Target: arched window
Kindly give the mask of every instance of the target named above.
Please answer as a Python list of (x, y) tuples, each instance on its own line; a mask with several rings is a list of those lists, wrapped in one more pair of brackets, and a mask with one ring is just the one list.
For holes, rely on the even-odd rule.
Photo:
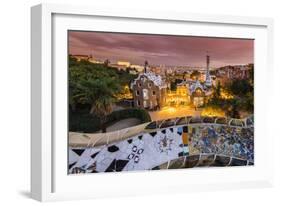
[(148, 90), (146, 89), (141, 90), (143, 91), (143, 97), (146, 101), (149, 97)]

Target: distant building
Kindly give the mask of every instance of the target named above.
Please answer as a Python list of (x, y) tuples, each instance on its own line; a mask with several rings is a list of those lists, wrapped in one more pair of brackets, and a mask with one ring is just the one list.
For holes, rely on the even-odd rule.
[(91, 55), (71, 55), (71, 57), (73, 57), (77, 59), (77, 61), (79, 61), (83, 60), (88, 61), (92, 63), (98, 64), (102, 64), (105, 62), (98, 60), (97, 60)]
[(125, 65), (114, 64), (110, 63), (109, 66), (115, 68), (120, 71), (121, 70), (126, 71), (127, 68), (129, 68)]
[(130, 67), (131, 63), (127, 61), (117, 61), (117, 65), (121, 66)]
[(150, 71), (156, 74), (161, 74), (161, 68), (156, 66), (152, 66), (151, 68), (150, 66)]
[(144, 66), (140, 65), (132, 64), (131, 63), (130, 68), (135, 69), (138, 73), (142, 73), (144, 70)]
[(191, 102), (193, 106), (198, 107), (202, 107), (210, 96), (211, 96), (212, 92), (212, 88), (213, 82), (212, 77), (210, 74), (210, 57), (208, 54), (206, 57), (206, 69), (205, 80), (202, 84), (198, 79), (194, 82), (189, 83), (188, 86), (190, 98), (190, 102)]
[(87, 60), (90, 62), (96, 64), (104, 64), (104, 61), (93, 59), (95, 58), (91, 58)]
[[(210, 74), (210, 58), (207, 54), (206, 59), (206, 72), (204, 78), (199, 81), (199, 77), (202, 78), (201, 74), (195, 81), (188, 78), (191, 72), (182, 72), (185, 80), (177, 84), (175, 91), (168, 90), (166, 83), (161, 76), (155, 73), (157, 71), (152, 67), (148, 67), (147, 61), (144, 67), (144, 73), (139, 74), (139, 76), (133, 81), (131, 85), (131, 89), (133, 90), (134, 106), (145, 109), (159, 109), (165, 106), (182, 106), (191, 104), (196, 107), (201, 107), (205, 104), (212, 93), (213, 78)], [(146, 70), (149, 68), (149, 72)], [(184, 75), (187, 74), (187, 77)]]
[(129, 73), (135, 75), (139, 74), (138, 73), (137, 70), (133, 69), (129, 69)]
[(167, 68), (165, 71), (165, 73), (170, 75), (174, 73), (172, 69), (173, 68)]
[(231, 65), (222, 67), (217, 69), (216, 74), (217, 77), (221, 82), (223, 84), (234, 79), (246, 79), (250, 78), (251, 72), (253, 68), (253, 65), (251, 64), (247, 64), (249, 65)]
[(252, 68), (252, 65), (250, 64), (246, 65), (235, 65), (231, 66), (231, 65), (219, 68), (217, 71), (219, 77), (224, 77), (228, 79), (246, 79), (250, 77), (250, 72)]
[(176, 90), (174, 91), (169, 90), (167, 93), (166, 103), (164, 103), (168, 106), (186, 106), (190, 104), (190, 97), (189, 93), (188, 84), (185, 83), (187, 82), (184, 82), (177, 84)]
[(207, 87), (203, 84), (201, 84), (199, 80), (196, 80), (194, 83), (190, 84), (189, 88), (190, 100), (192, 104), (196, 107), (202, 107), (205, 103), (206, 102), (208, 97), (212, 94), (212, 90), (208, 87)]
[(134, 106), (139, 108), (148, 109), (154, 110), (159, 109), (164, 106), (166, 98), (166, 92), (167, 86), (165, 82), (163, 81), (161, 76), (156, 74), (152, 72), (145, 72), (141, 74), (131, 83), (131, 88), (133, 91)]
[(92, 55), (83, 55), (77, 54), (79, 55), (71, 55), (71, 57), (73, 57), (77, 59), (77, 61), (85, 60), (88, 61), (93, 58)]

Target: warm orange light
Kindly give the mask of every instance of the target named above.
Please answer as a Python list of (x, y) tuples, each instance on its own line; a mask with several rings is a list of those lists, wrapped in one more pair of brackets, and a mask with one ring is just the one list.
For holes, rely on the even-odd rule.
[(221, 98), (224, 99), (233, 99), (234, 98), (233, 95), (232, 95), (225, 90), (222, 89), (220, 95)]
[(205, 108), (204, 108), (201, 114), (203, 116), (207, 116), (211, 117), (215, 116), (220, 117), (224, 117), (225, 115), (224, 111), (220, 110), (222, 109), (217, 109), (209, 107)]
[(123, 86), (121, 93), (117, 94), (116, 96), (118, 100), (127, 99), (132, 99), (133, 97), (133, 95), (130, 90), (128, 85), (124, 85), (126, 86)]
[(189, 103), (189, 95), (188, 95), (186, 86), (177, 86), (177, 87), (176, 91), (174, 91), (168, 90), (166, 97), (166, 99), (165, 106), (169, 106), (173, 105), (175, 107), (183, 106), (184, 105), (188, 105)]

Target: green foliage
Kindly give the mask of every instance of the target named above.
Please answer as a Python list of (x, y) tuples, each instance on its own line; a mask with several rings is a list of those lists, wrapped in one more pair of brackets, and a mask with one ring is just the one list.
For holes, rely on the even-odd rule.
[(215, 70), (211, 70), (210, 73), (210, 75), (216, 75), (217, 73), (217, 71)]
[[(78, 103), (83, 104), (89, 104), (93, 105), (98, 104), (98, 102), (102, 103), (111, 102), (113, 103), (115, 99), (114, 97), (120, 90), (120, 84), (118, 78), (118, 76), (114, 70), (109, 68), (105, 68), (103, 65), (95, 64), (85, 61), (75, 62), (71, 61), (72, 65), (69, 69), (69, 102), (72, 106), (78, 104)], [(92, 108), (90, 112), (95, 112)]]
[(249, 78), (251, 79), (245, 80), (234, 80), (230, 85), (229, 84), (227, 89), (233, 94), (238, 101), (238, 106), (237, 106), (239, 110), (243, 110), (249, 112), (249, 113), (253, 113), (254, 111), (254, 90), (253, 79)]
[(251, 82), (251, 79), (246, 80), (242, 80), (236, 79), (231, 82), (223, 88), (223, 89), (227, 91), (234, 96), (230, 99), (224, 99), (220, 97), (222, 87), (219, 82), (216, 88), (214, 88), (214, 94), (212, 98), (208, 101), (207, 106), (213, 108), (218, 108), (222, 109), (226, 111), (226, 115), (233, 118), (240, 118), (240, 114), (239, 116), (240, 111), (245, 111), (252, 114), (254, 110), (254, 98), (253, 94), (254, 90), (253, 85)]
[(228, 105), (227, 103), (228, 109), (226, 113), (227, 116), (234, 118), (240, 118), (239, 112), (241, 109), (240, 105), (239, 100), (235, 99), (230, 99), (232, 100), (228, 100)]
[(108, 117), (108, 121), (110, 122), (114, 122), (118, 121), (122, 119), (131, 118), (136, 118), (142, 121), (141, 122), (141, 123), (150, 122), (151, 120), (150, 116), (146, 110), (134, 108), (130, 108), (130, 109), (121, 110), (112, 112)]
[(252, 85), (254, 81), (254, 64), (249, 64), (247, 65), (249, 68), (249, 81)]
[(218, 83), (216, 87), (214, 89), (215, 92), (214, 93), (215, 98), (218, 99), (221, 95), (221, 84), (219, 80)]
[(69, 67), (75, 66), (77, 63), (77, 59), (71, 56), (69, 56), (68, 63)]
[(106, 129), (105, 124), (107, 121), (107, 116), (112, 112), (112, 108), (115, 101), (117, 101), (117, 95), (121, 93), (123, 85), (128, 85), (135, 77), (135, 75), (132, 75), (125, 71), (119, 71), (116, 69), (109, 66), (110, 62), (109, 60), (105, 60), (104, 64), (95, 64), (85, 60), (77, 61), (74, 57), (69, 56), (69, 103), (73, 111), (77, 110), (76, 109), (76, 105), (80, 104), (85, 105), (90, 105), (89, 113), (94, 116), (99, 118), (100, 126), (105, 133)]
[(241, 109), (241, 105), (238, 99), (223, 99), (214, 97), (210, 99), (206, 105), (206, 107), (209, 107), (215, 109), (220, 109), (224, 111), (225, 111), (226, 115), (229, 117), (235, 118), (239, 118), (239, 112)]
[(118, 78), (119, 82), (122, 86), (129, 85), (131, 81), (133, 81), (136, 77), (137, 79), (137, 75), (131, 74), (128, 72), (123, 70), (117, 71), (119, 70), (115, 70), (117, 75), (118, 75)]
[(232, 82), (227, 85), (227, 90), (234, 95), (241, 96), (239, 97), (243, 96), (247, 95), (246, 94), (254, 92), (253, 91), (253, 85), (251, 85), (249, 81), (244, 79), (242, 80), (236, 79), (232, 81), (230, 81)]
[(100, 122), (99, 118), (95, 118), (91, 115), (89, 114), (89, 110), (87, 109), (78, 109), (74, 111), (70, 110), (69, 111), (69, 131), (78, 132), (87, 132), (89, 133), (97, 131), (101, 129)]
[(173, 81), (170, 83), (170, 87), (171, 91), (176, 91), (177, 85), (175, 81)]

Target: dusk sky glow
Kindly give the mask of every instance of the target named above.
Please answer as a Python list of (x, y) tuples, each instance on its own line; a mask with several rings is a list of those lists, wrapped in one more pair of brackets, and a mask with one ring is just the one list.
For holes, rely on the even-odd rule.
[(208, 52), (211, 58), (211, 67), (215, 67), (229, 65), (254, 63), (254, 40), (244, 39), (211, 38), (205, 37), (179, 36), (152, 35), (136, 34), (129, 34), (93, 32), (69, 31), (69, 54), (76, 55), (80, 54), (84, 55), (88, 55), (92, 54), (94, 58), (104, 61), (105, 59), (109, 59), (113, 63), (119, 60), (128, 61), (134, 64), (143, 64), (146, 59), (151, 65), (170, 65), (179, 66), (183, 65), (188, 66), (206, 66), (206, 53)]

